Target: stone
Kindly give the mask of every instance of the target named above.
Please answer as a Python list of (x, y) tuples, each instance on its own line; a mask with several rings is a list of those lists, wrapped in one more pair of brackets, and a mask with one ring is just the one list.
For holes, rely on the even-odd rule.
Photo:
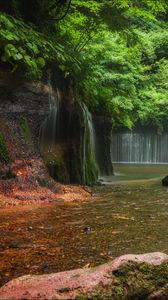
[[(115, 275), (117, 271), (131, 263), (138, 265), (145, 263), (150, 266), (158, 266), (163, 263), (168, 261), (168, 255), (158, 252), (154, 253), (150, 253), (139, 255), (124, 255), (106, 264), (93, 268), (78, 269), (74, 270), (57, 273), (41, 275), (28, 275), (12, 280), (0, 288), (0, 299), (5, 300), (9, 299), (16, 300), (26, 299), (33, 300), (38, 300), (43, 299), (47, 300), (52, 299), (58, 300), (87, 299), (91, 299), (95, 292), (110, 288), (116, 288)], [(98, 299), (111, 299), (111, 296), (105, 297), (101, 295)], [(142, 299), (150, 299), (146, 297)], [(136, 277), (138, 276), (136, 270)], [(129, 299), (135, 299), (134, 297)]]
[(162, 181), (162, 185), (164, 186), (168, 186), (168, 176), (167, 176), (163, 178)]

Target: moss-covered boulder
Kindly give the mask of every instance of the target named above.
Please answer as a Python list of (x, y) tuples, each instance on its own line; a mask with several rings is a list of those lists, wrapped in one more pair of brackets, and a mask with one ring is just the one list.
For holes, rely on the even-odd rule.
[(145, 300), (156, 299), (161, 300), (168, 299), (168, 291), (167, 287), (168, 279), (168, 255), (161, 253), (148, 253), (150, 254), (134, 255), (125, 255), (115, 259), (115, 260), (101, 266), (89, 269), (80, 269), (53, 274), (41, 275), (27, 275), (13, 280), (0, 288), (0, 299), (3, 300), (9, 299), (16, 300), (38, 300), (42, 299), (49, 300), (70, 300), (74, 299), (79, 300), (138, 300)]

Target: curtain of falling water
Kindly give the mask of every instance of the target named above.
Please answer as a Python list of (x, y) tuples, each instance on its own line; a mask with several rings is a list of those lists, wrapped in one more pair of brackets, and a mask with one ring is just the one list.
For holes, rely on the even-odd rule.
[(92, 167), (96, 169), (97, 169), (96, 163), (95, 152), (95, 146), (96, 148), (95, 141), (95, 133), (93, 123), (92, 116), (83, 102), (81, 105), (81, 107), (83, 112), (84, 122), (85, 132), (84, 130), (83, 147), (83, 155), (82, 153), (83, 161), (83, 182), (87, 184), (88, 182), (87, 183), (88, 164), (92, 164)]
[(168, 163), (168, 134), (156, 135), (158, 134), (150, 133), (114, 133), (112, 137), (112, 141), (111, 145), (112, 149), (112, 162), (129, 163)]
[(54, 151), (55, 144), (58, 138), (59, 134), (59, 120), (60, 104), (61, 98), (59, 90), (53, 91), (52, 87), (50, 82), (49, 81), (48, 86), (49, 114), (42, 124), (40, 131), (40, 149), (43, 154), (45, 151), (50, 152)]

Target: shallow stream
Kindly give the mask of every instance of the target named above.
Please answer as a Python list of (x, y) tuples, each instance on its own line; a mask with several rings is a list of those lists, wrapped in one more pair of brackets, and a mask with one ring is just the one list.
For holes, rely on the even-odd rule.
[(77, 202), (68, 204), (46, 204), (35, 209), (34, 207), (20, 208), (14, 207), (1, 209), (0, 220), (0, 283), (1, 285), (13, 278), (26, 274), (38, 274), (56, 272), (75, 268), (96, 266), (122, 254), (161, 251), (168, 254), (168, 188), (161, 186), (161, 178), (168, 173), (168, 165), (146, 166), (137, 166), (115, 165), (115, 172), (118, 174), (110, 185), (110, 178), (104, 178), (109, 185), (94, 187), (92, 190), (94, 197), (81, 203)]

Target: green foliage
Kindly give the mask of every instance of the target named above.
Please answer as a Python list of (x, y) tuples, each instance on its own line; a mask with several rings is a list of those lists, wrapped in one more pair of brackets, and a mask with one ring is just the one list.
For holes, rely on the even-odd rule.
[(0, 161), (6, 163), (6, 164), (11, 162), (11, 158), (8, 148), (6, 139), (3, 133), (1, 131), (0, 133)]
[(87, 106), (95, 113), (112, 115), (114, 126), (124, 125), (131, 128), (138, 122), (157, 125), (161, 131), (168, 121), (167, 97), (168, 43), (168, 29), (166, 21), (168, 9), (168, 0), (157, 0), (153, 1), (145, 0), (96, 0), (87, 1), (75, 0), (71, 1), (49, 0), (36, 0), (32, 2), (25, 0), (23, 5), (20, 1), (16, 0), (8, 4), (0, 15), (0, 45), (1, 61), (6, 64), (10, 64), (13, 71), (23, 69), (26, 76), (32, 79), (41, 77), (45, 69), (54, 64), (59, 66), (65, 77), (71, 78), (75, 83), (76, 89), (81, 100), (86, 102)]
[(60, 64), (66, 61), (76, 61), (72, 57), (70, 58), (68, 54), (65, 53), (64, 48), (61, 44), (57, 43), (51, 34), (47, 35), (43, 34), (39, 32), (32, 26), (26, 24), (20, 20), (17, 20), (16, 18), (0, 13), (0, 49), (2, 54), (1, 59), (4, 62), (8, 62), (11, 64), (13, 71), (20, 67), (24, 67), (26, 72), (27, 76), (33, 78), (38, 78), (42, 76), (43, 69), (47, 63), (52, 62), (59, 61)]
[(143, 30), (137, 26), (131, 26), (128, 32), (120, 33), (111, 33), (105, 27), (103, 32), (95, 37), (94, 43), (87, 45), (83, 51), (83, 71), (79, 87), (82, 97), (86, 102), (90, 109), (99, 113), (107, 113), (112, 115), (114, 127), (123, 125), (131, 129), (138, 121), (145, 125), (149, 124), (157, 126), (160, 131), (168, 124), (168, 104), (167, 100), (168, 70), (167, 50), (168, 41), (167, 26), (165, 22), (155, 21), (153, 24), (150, 20), (148, 29), (144, 28)]
[[(24, 24), (24, 23), (4, 14), (0, 14), (0, 22), (1, 26), (0, 31), (1, 49), (2, 53), (2, 62), (8, 62), (12, 65), (14, 71), (21, 63), (26, 67), (27, 71), (34, 75), (38, 75), (45, 63), (44, 59), (39, 56), (41, 51), (42, 51), (40, 38), (36, 32), (30, 27)], [(40, 57), (43, 60), (42, 64), (40, 59)]]

